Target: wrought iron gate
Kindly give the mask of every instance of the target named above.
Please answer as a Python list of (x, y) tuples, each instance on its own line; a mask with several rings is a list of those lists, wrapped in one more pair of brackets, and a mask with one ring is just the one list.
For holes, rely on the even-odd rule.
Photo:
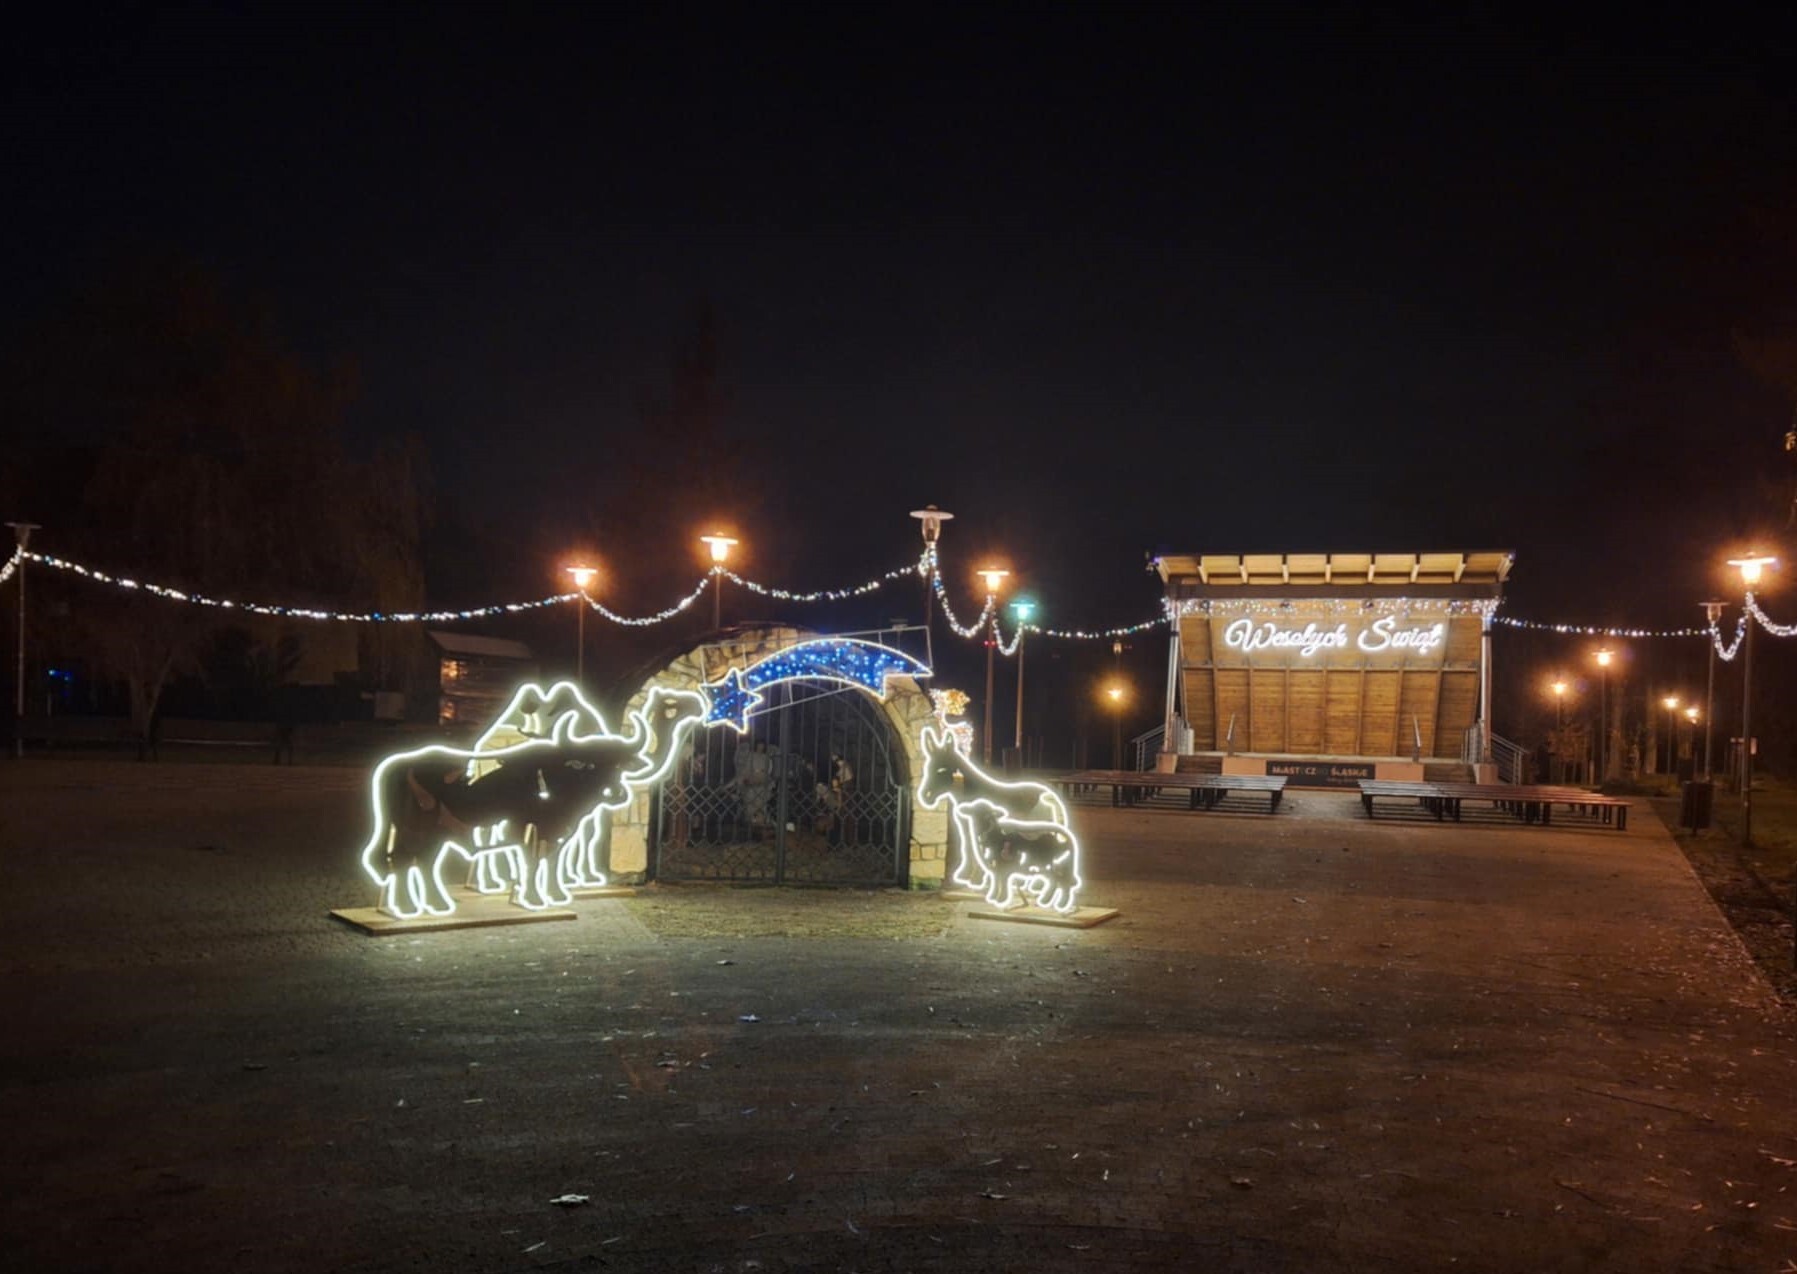
[(655, 797), (651, 814), (657, 877), (666, 880), (877, 885), (903, 884), (908, 866), (910, 787), (904, 757), (878, 704), (860, 690), (822, 680), (784, 682), (768, 687), (745, 735), (724, 727), (696, 731)]

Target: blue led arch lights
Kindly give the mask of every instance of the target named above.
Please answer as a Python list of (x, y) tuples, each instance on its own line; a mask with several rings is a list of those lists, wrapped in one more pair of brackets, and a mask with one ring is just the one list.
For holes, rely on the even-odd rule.
[(924, 678), (933, 675), (928, 665), (904, 652), (882, 644), (847, 638), (825, 638), (803, 642), (763, 658), (744, 669), (730, 668), (720, 680), (703, 685), (709, 706), (704, 718), (706, 726), (725, 725), (742, 733), (747, 731), (750, 717), (765, 698), (760, 690), (778, 682), (812, 678), (839, 681), (862, 688), (884, 699), (888, 693), (887, 678), (896, 675)]

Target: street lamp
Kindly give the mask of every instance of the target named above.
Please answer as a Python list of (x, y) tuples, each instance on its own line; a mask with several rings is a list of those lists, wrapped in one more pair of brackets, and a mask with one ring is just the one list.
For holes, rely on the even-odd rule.
[(1663, 696), (1662, 703), (1668, 713), (1668, 737), (1666, 774), (1672, 774), (1676, 768), (1676, 712), (1681, 699), (1676, 695)]
[[(1742, 844), (1751, 846), (1751, 805), (1753, 756), (1753, 737), (1751, 727), (1751, 701), (1753, 634), (1754, 624), (1750, 613), (1744, 630), (1744, 646), (1742, 724)], [(1776, 559), (1751, 550), (1744, 558), (1728, 559), (1728, 564), (1739, 569), (1747, 599), (1750, 604), (1754, 587), (1760, 581), (1764, 567), (1776, 564)]]
[(5, 523), (15, 532), (19, 560), (17, 566), (18, 588), (18, 627), (14, 733), (16, 758), (23, 759), (23, 724), (25, 693), (26, 560), (24, 556), (32, 530), (39, 529), (39, 524), (21, 521)]
[(589, 605), (587, 593), (590, 584), (597, 574), (596, 569), (585, 565), (575, 565), (564, 568), (565, 572), (571, 576), (581, 595), (580, 603), (577, 609), (577, 682), (584, 683), (584, 617)]
[(1608, 670), (1613, 658), (1613, 652), (1604, 646), (1595, 652), (1595, 658), (1601, 669), (1600, 710), (1599, 771), (1596, 785), (1600, 787), (1608, 776), (1609, 754), (1609, 725), (1607, 711)]
[(1122, 685), (1114, 683), (1105, 690), (1113, 715), (1113, 771), (1121, 771), (1121, 713), (1125, 691)]
[[(919, 520), (922, 537), (925, 547), (925, 555), (931, 567), (935, 567), (934, 551), (940, 535), (942, 524), (954, 518), (953, 514), (930, 504), (919, 510), (910, 511), (909, 516)], [(924, 581), (926, 606), (925, 615), (925, 628), (927, 633), (932, 621), (934, 581), (926, 577)]]
[(1706, 781), (1713, 780), (1712, 753), (1712, 740), (1714, 711), (1715, 653), (1715, 637), (1717, 622), (1725, 603), (1718, 601), (1707, 601), (1701, 604), (1705, 611), (1711, 638), (1707, 652), (1707, 690), (1704, 717), (1705, 726), (1704, 773)]
[(708, 547), (713, 565), (711, 569), (714, 576), (714, 609), (713, 630), (721, 629), (721, 589), (724, 569), (731, 550), (740, 541), (720, 532), (699, 537)]
[(994, 604), (997, 594), (1009, 572), (1005, 569), (989, 567), (976, 572), (984, 582), (987, 592), (986, 610), (991, 613), (988, 624), (985, 705), (983, 740), (983, 761), (989, 767), (992, 759), (994, 677), (994, 649), (996, 642), (996, 615)]
[(1556, 724), (1554, 753), (1555, 767), (1559, 772), (1552, 776), (1552, 781), (1563, 781), (1565, 768), (1563, 722), (1563, 701), (1569, 684), (1562, 678), (1558, 678), (1551, 683), (1551, 688), (1555, 697), (1556, 713)]
[(1013, 601), (1010, 607), (1016, 618), (1017, 624), (1016, 651), (1018, 663), (1015, 746), (1021, 757), (1023, 742), (1024, 637), (1027, 623), (1036, 608), (1036, 604), (1031, 600), (1020, 598)]

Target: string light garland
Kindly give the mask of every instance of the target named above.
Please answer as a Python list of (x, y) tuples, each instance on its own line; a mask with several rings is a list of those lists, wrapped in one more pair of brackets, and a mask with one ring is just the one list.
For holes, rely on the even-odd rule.
[(934, 543), (916, 560), (849, 587), (798, 591), (762, 584), (717, 564), (676, 602), (654, 613), (638, 616), (620, 614), (583, 591), (562, 592), (524, 601), (425, 611), (347, 611), (308, 606), (234, 600), (118, 575), (49, 553), (17, 548), (0, 566), (0, 585), (9, 580), (26, 561), (96, 583), (180, 603), (275, 618), (360, 624), (464, 622), (523, 613), (583, 601), (602, 618), (621, 626), (644, 627), (669, 621), (693, 607), (718, 575), (760, 596), (793, 603), (837, 602), (864, 596), (912, 574), (926, 579), (950, 629), (965, 640), (981, 640), (988, 631), (1001, 654), (1013, 656), (1025, 632), (1047, 638), (1081, 641), (1111, 641), (1175, 623), (1184, 616), (1276, 616), (1296, 610), (1345, 615), (1436, 614), (1477, 616), (1490, 625), (1569, 636), (1641, 640), (1708, 637), (1725, 662), (1734, 658), (1751, 618), (1769, 633), (1782, 638), (1797, 637), (1797, 624), (1782, 624), (1769, 617), (1750, 592), (1732, 642), (1725, 641), (1717, 626), (1658, 629), (1546, 622), (1495, 613), (1501, 603), (1495, 599), (1340, 598), (1302, 601), (1255, 598), (1187, 599), (1163, 603), (1162, 614), (1131, 624), (1092, 630), (1019, 624), (1007, 642), (999, 623), (997, 595), (990, 592), (974, 621), (963, 624), (952, 609)]
[(963, 638), (972, 639), (977, 637), (994, 615), (997, 603), (995, 594), (989, 592), (980, 614), (971, 625), (963, 626), (953, 612), (941, 574), (935, 547), (932, 543), (926, 550), (923, 558), (924, 568), (927, 572), (933, 592), (952, 631)]
[(1334, 615), (1375, 615), (1436, 614), (1490, 618), (1501, 603), (1494, 599), (1387, 598), (1340, 598), (1297, 601), (1259, 598), (1184, 599), (1170, 607), (1179, 615), (1279, 616), (1300, 609), (1309, 614), (1322, 612)]
[(1540, 622), (1506, 616), (1497, 616), (1492, 619), (1493, 624), (1524, 630), (1553, 632), (1560, 635), (1641, 639), (1700, 637), (1712, 630), (1702, 627), (1691, 627), (1659, 630)]
[(851, 587), (799, 592), (768, 586), (741, 576), (724, 567), (713, 568), (716, 573), (754, 593), (784, 601), (808, 603), (846, 600), (876, 591), (893, 581), (907, 576), (923, 574), (928, 554), (916, 561), (899, 567)]
[(1797, 636), (1797, 624), (1783, 625), (1772, 620), (1760, 607), (1753, 592), (1747, 592), (1745, 600), (1745, 608), (1765, 630), (1775, 636), (1784, 637)]
[(1725, 644), (1716, 625), (1712, 623), (1707, 627), (1707, 632), (1718, 655), (1726, 662), (1732, 661), (1744, 642), (1749, 616), (1744, 612), (1738, 619), (1733, 643)]
[(505, 614), (516, 614), (566, 603), (582, 596), (579, 592), (562, 593), (524, 602), (504, 603), (466, 609), (417, 612), (344, 612), (307, 607), (223, 599), (110, 573), (49, 554), (28, 551), (22, 556), (35, 563), (123, 590), (148, 594), (165, 600), (272, 617), (348, 623), (436, 623), (484, 618)]
[(710, 583), (710, 573), (700, 578), (691, 592), (672, 605), (652, 615), (637, 617), (625, 616), (612, 611), (590, 595), (580, 594), (591, 608), (609, 621), (623, 626), (644, 627), (661, 623), (673, 618), (689, 608), (702, 597)]

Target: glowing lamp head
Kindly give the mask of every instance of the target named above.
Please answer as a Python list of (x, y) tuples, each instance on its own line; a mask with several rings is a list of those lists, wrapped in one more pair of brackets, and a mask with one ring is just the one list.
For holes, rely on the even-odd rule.
[(1010, 603), (1010, 608), (1019, 623), (1028, 623), (1036, 609), (1036, 603), (1031, 599), (1019, 598)]
[(596, 568), (583, 565), (574, 565), (563, 569), (572, 577), (576, 587), (584, 593), (598, 574)]
[(923, 539), (926, 544), (933, 546), (939, 539), (942, 523), (955, 518), (952, 513), (938, 509), (933, 503), (919, 510), (911, 511), (910, 516), (920, 520)]
[(1552, 684), (1551, 688), (1556, 697), (1563, 698), (1568, 688), (1568, 683), (1562, 679), (1557, 679)]
[(1728, 560), (1728, 564), (1739, 569), (1744, 585), (1750, 588), (1760, 582), (1765, 567), (1776, 565), (1776, 559), (1753, 550), (1741, 558)]
[(1674, 695), (1667, 695), (1662, 699), (1663, 704), (1669, 712), (1675, 710), (1678, 706), (1680, 701), (1678, 696)]
[(1611, 663), (1614, 656), (1612, 651), (1607, 648), (1600, 648), (1595, 654), (1596, 662), (1602, 667), (1607, 668)]
[(1123, 688), (1118, 685), (1112, 685), (1106, 688), (1106, 695), (1114, 706), (1120, 705), (1124, 694)]
[(711, 560), (720, 566), (727, 561), (732, 548), (739, 543), (738, 539), (719, 533), (714, 533), (700, 537), (701, 541), (708, 546)]
[(996, 594), (1002, 585), (1003, 580), (1011, 573), (1007, 570), (1000, 568), (986, 568), (975, 572), (984, 582), (988, 594)]
[(1691, 705), (1686, 708), (1684, 714), (1689, 722), (1694, 723), (1699, 719), (1700, 711), (1696, 705)]

